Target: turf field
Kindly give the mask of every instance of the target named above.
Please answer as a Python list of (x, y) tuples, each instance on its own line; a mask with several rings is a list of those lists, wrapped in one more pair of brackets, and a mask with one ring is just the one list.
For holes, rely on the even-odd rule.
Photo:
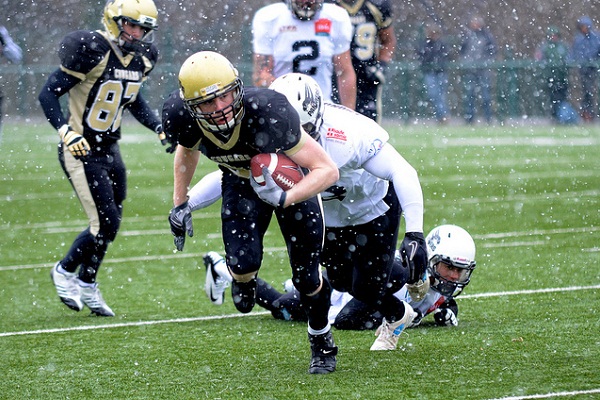
[[(194, 216), (195, 237), (187, 241), (184, 253), (175, 253), (166, 217), (171, 206), (172, 156), (164, 153), (155, 136), (131, 122), (126, 125), (122, 149), (129, 170), (129, 193), (120, 235), (110, 248), (99, 275), (102, 294), (117, 315), (109, 320), (71, 311), (60, 303), (49, 277), (50, 266), (61, 256), (87, 222), (58, 164), (55, 149), (56, 135), (45, 122), (8, 123), (4, 128), (0, 166), (0, 399), (455, 399), (600, 398), (600, 127), (502, 126), (419, 126), (385, 123), (392, 135), (391, 142), (419, 171), (425, 195), (425, 231), (441, 223), (456, 223), (471, 232), (476, 242), (478, 266), (467, 289), (458, 299), (460, 324), (455, 328), (435, 328), (427, 317), (421, 326), (403, 334), (397, 352), (369, 352), (374, 332), (333, 332), (340, 349), (337, 373), (324, 376), (308, 375), (309, 350), (305, 324), (277, 321), (259, 309), (248, 315), (237, 314), (228, 293), (224, 306), (212, 306), (203, 291), (204, 269), (201, 258), (207, 250), (222, 250), (218, 204)], [(290, 275), (282, 242), (275, 226), (269, 233), (261, 276), (279, 286)], [(196, 177), (215, 168), (204, 160)]]

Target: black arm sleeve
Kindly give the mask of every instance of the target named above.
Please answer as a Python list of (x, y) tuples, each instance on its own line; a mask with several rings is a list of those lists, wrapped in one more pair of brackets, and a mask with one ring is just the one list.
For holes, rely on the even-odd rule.
[(157, 134), (161, 132), (162, 128), (161, 122), (158, 117), (151, 109), (146, 101), (139, 92), (136, 99), (128, 108), (133, 116), (138, 120), (141, 124), (157, 133)]
[(58, 69), (49, 76), (38, 97), (39, 102), (46, 117), (50, 124), (57, 130), (63, 125), (67, 123), (67, 119), (63, 113), (58, 99), (81, 81), (79, 79)]

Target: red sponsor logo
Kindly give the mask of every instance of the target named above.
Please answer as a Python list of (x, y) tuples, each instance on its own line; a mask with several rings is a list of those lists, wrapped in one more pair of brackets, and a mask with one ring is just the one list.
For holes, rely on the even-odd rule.
[(332, 21), (328, 19), (320, 19), (315, 22), (315, 34), (318, 35), (328, 36), (331, 33)]
[(333, 128), (328, 128), (328, 130), (326, 136), (328, 138), (330, 138), (343, 141), (347, 141), (347, 137), (344, 131)]

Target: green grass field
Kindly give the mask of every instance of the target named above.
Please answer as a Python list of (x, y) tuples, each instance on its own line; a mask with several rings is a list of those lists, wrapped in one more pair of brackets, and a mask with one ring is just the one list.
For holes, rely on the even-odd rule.
[[(118, 316), (107, 319), (71, 311), (60, 303), (49, 277), (50, 266), (60, 258), (87, 221), (58, 164), (55, 147), (57, 136), (45, 122), (7, 123), (3, 132), (0, 183), (0, 399), (397, 399), (600, 398), (600, 382), (600, 127), (502, 126), (493, 127), (419, 126), (386, 123), (394, 146), (419, 170), (425, 198), (425, 230), (443, 223), (459, 224), (472, 233), (477, 246), (477, 267), (471, 283), (459, 300), (460, 322), (457, 328), (437, 328), (428, 319), (402, 336), (397, 352), (369, 352), (375, 333), (334, 331), (340, 350), (337, 373), (316, 377), (307, 373), (310, 354), (305, 324), (277, 321), (259, 309), (248, 315), (237, 314), (228, 293), (224, 306), (212, 306), (203, 291), (204, 269), (201, 258), (207, 250), (222, 250), (218, 203), (194, 216), (195, 237), (187, 240), (185, 252), (175, 253), (166, 217), (171, 206), (172, 156), (165, 153), (153, 135), (134, 123), (126, 124), (121, 148), (129, 171), (129, 192), (120, 235), (110, 248), (99, 275), (102, 294)], [(267, 249), (261, 276), (279, 287), (289, 274), (283, 243), (275, 226), (268, 232)], [(196, 177), (215, 168), (203, 160)]]

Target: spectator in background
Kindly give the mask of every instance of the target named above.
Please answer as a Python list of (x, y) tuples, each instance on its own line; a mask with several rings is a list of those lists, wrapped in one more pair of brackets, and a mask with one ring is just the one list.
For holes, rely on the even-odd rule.
[(571, 60), (578, 64), (582, 89), (582, 96), (580, 104), (580, 110), (583, 120), (587, 122), (592, 122), (597, 116), (596, 104), (597, 86), (597, 76), (598, 60), (600, 56), (600, 36), (593, 28), (593, 24), (591, 18), (587, 16), (583, 16), (577, 20), (577, 32), (574, 39), (571, 51)]
[(462, 62), (466, 72), (463, 75), (466, 101), (464, 119), (469, 124), (475, 123), (475, 103), (478, 98), (481, 100), (483, 115), (487, 123), (492, 121), (491, 72), (490, 65), (494, 60), (497, 52), (497, 48), (494, 37), (484, 26), (484, 21), (482, 17), (478, 16), (474, 16), (469, 21), (468, 28), (463, 34), (463, 38), (460, 51)]
[(357, 88), (356, 111), (380, 123), (382, 114), (382, 98), (383, 86), (387, 79), (389, 64), (393, 59), (393, 55), (396, 45), (396, 38), (393, 27), (393, 18), (391, 2), (387, 0), (338, 0), (337, 3), (349, 13), (354, 32), (351, 47), (351, 53), (352, 63), (357, 76)]
[(448, 82), (448, 76), (445, 70), (446, 64), (449, 58), (449, 53), (445, 41), (443, 40), (440, 26), (434, 23), (430, 23), (425, 26), (425, 38), (418, 45), (417, 50), (417, 54), (421, 64), (421, 70), (423, 74), (423, 78), (429, 99), (434, 108), (436, 120), (440, 123), (446, 123), (448, 119), (448, 110), (446, 97)]
[(544, 79), (545, 83), (544, 87), (549, 97), (551, 105), (551, 113), (552, 119), (556, 122), (561, 122), (560, 111), (566, 104), (568, 92), (568, 73), (569, 75), (568, 65), (569, 49), (565, 42), (562, 40), (559, 28), (551, 25), (547, 30), (547, 36), (545, 41), (536, 51), (535, 56), (536, 60), (542, 63)]
[[(17, 64), (22, 62), (22, 50), (12, 39), (8, 31), (5, 27), (0, 25), (0, 56), (4, 56), (9, 61), (13, 63)], [(3, 94), (0, 88), (0, 135), (2, 131), (2, 125), (3, 107), (2, 109), (3, 101)]]

